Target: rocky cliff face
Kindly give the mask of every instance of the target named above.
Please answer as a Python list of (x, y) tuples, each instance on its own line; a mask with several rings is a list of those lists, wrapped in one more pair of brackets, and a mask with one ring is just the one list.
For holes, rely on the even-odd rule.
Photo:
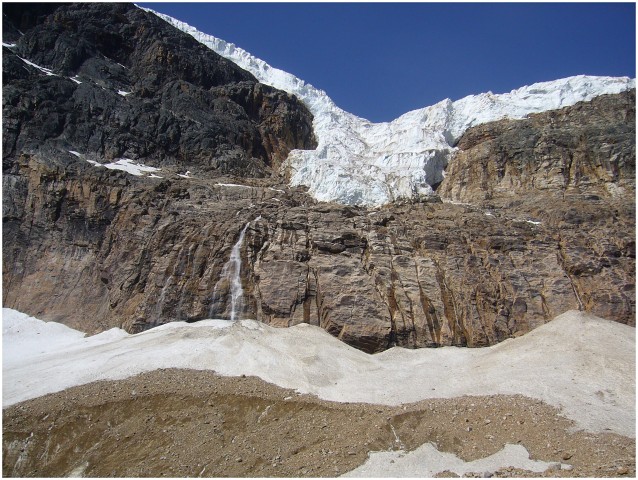
[(557, 240), (557, 259), (573, 287), (579, 308), (594, 311), (598, 315), (635, 325), (635, 161), (636, 155), (635, 132), (635, 89), (618, 95), (604, 95), (562, 110), (533, 115), (528, 119), (515, 122), (504, 121), (477, 127), (467, 132), (458, 144), (460, 150), (448, 168), (447, 175), (439, 190), (441, 196), (481, 206), (496, 215), (519, 212), (540, 223), (537, 228), (550, 232)]
[[(7, 263), (3, 272), (3, 287), (8, 302), (30, 310), (42, 307), (48, 315), (77, 324), (82, 316), (92, 318), (83, 328), (101, 328), (118, 301), (104, 301), (111, 286), (94, 263), (107, 235), (119, 218), (134, 222), (125, 227), (137, 237), (145, 222), (122, 214), (129, 199), (146, 211), (167, 192), (171, 196), (170, 182), (191, 177), (218, 177), (225, 174), (241, 177), (270, 177), (292, 148), (314, 148), (311, 114), (295, 97), (257, 82), (254, 77), (153, 15), (128, 4), (4, 4), (3, 8), (3, 258)], [(138, 177), (119, 171), (131, 164), (150, 167)]]
[(188, 170), (195, 174), (220, 173), (256, 176), (269, 175), (293, 148), (313, 148), (312, 116), (295, 97), (258, 83), (254, 77), (153, 15), (128, 4), (93, 4), (39, 5), (9, 4), (3, 7), (5, 34), (3, 52), (3, 107), (4, 111), (3, 158), (14, 158), (23, 153), (46, 155), (48, 162), (66, 166), (79, 160), (68, 151), (80, 152), (84, 159), (101, 163), (119, 158), (128, 158), (183, 173)]
[(514, 122), (505, 120), (477, 126), (468, 131), (458, 142), (459, 152), (447, 168), (446, 177), (438, 192), (441, 196), (463, 202), (482, 203), (496, 200), (547, 194), (560, 197), (570, 193), (599, 195), (624, 200), (635, 186), (635, 90), (615, 95), (603, 95), (569, 108), (532, 115), (527, 119)]
[[(463, 136), (436, 195), (426, 202), (393, 204), (371, 209), (316, 202), (300, 189), (289, 188), (271, 172), (291, 148), (312, 148), (311, 117), (293, 97), (256, 83), (249, 75), (199, 47), (136, 8), (119, 5), (68, 5), (26, 15), (16, 4), (4, 19), (15, 28), (5, 50), (3, 194), (3, 305), (95, 333), (117, 325), (137, 332), (165, 322), (231, 316), (233, 287), (226, 266), (235, 247), (241, 261), (239, 278), (243, 293), (236, 307), (240, 316), (283, 327), (303, 322), (318, 325), (355, 347), (374, 353), (392, 346), (489, 345), (529, 331), (568, 309), (579, 308), (624, 323), (635, 325), (635, 92), (598, 97), (594, 101), (516, 121), (503, 121), (472, 128)], [(96, 167), (86, 160), (104, 163), (125, 155), (160, 169), (153, 177)], [(81, 45), (84, 36), (97, 53), (102, 43), (121, 45), (121, 55), (111, 51), (67, 64), (63, 44)], [(127, 84), (87, 69), (98, 60), (111, 69), (121, 62)], [(51, 32), (54, 53), (35, 54), (39, 27)], [(23, 62), (17, 55), (57, 74), (56, 78)], [(102, 30), (121, 36), (119, 41), (100, 39)]]

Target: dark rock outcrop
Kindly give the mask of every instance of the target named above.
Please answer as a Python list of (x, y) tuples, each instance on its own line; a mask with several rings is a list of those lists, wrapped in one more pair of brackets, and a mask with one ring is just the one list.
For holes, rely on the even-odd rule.
[(68, 151), (80, 152), (86, 159), (101, 163), (119, 158), (130, 158), (155, 167), (171, 167), (177, 171), (210, 172), (248, 176), (268, 176), (293, 148), (313, 148), (312, 116), (294, 96), (258, 83), (254, 77), (155, 16), (129, 4), (64, 4), (60, 6), (17, 4), (8, 4), (3, 7), (5, 30), (10, 34), (3, 42), (16, 46), (3, 48), (3, 158), (13, 159), (22, 153), (39, 153), (64, 166), (79, 160)]
[[(243, 294), (240, 315), (282, 327), (304, 322), (319, 326), (355, 347), (374, 353), (394, 345), (417, 347), (448, 345), (485, 346), (525, 333), (569, 309), (579, 309), (635, 326), (635, 92), (604, 96), (562, 110), (478, 126), (465, 133), (436, 196), (420, 203), (401, 203), (370, 209), (314, 202), (303, 190), (288, 187), (270, 173), (291, 148), (311, 147), (310, 114), (294, 98), (263, 85), (157, 19), (128, 5), (39, 7), (28, 15), (5, 11), (5, 42), (17, 44), (5, 50), (3, 194), (3, 305), (94, 333), (117, 325), (135, 333), (164, 322), (230, 316), (230, 282), (221, 274), (235, 244), (239, 245)], [(155, 178), (95, 167), (85, 160), (105, 161), (127, 156), (162, 169)], [(38, 48), (36, 30), (41, 27), (62, 39)], [(77, 61), (65, 45), (84, 45), (88, 55)], [(56, 78), (24, 63), (17, 55), (54, 71)], [(175, 175), (188, 169), (192, 175)], [(123, 97), (119, 89), (133, 92)]]

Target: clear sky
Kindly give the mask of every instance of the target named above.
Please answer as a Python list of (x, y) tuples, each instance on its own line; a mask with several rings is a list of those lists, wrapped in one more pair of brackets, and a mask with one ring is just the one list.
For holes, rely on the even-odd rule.
[(180, 19), (204, 32), (233, 43), (273, 66), (289, 72), (323, 90), (343, 109), (373, 121), (389, 121), (408, 111), (430, 105), (446, 98), (456, 100), (467, 95), (490, 91), (500, 94), (525, 85), (579, 74), (635, 77), (636, 49), (636, 7), (633, 3), (328, 3), (142, 3), (141, 5)]

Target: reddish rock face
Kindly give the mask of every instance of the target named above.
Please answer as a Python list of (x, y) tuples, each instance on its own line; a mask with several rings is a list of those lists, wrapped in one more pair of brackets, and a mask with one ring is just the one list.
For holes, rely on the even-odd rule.
[[(79, 93), (70, 80), (23, 73), (9, 54), (5, 55), (3, 193), (3, 305), (93, 333), (119, 325), (134, 333), (165, 322), (231, 316), (231, 282), (221, 274), (236, 244), (242, 261), (239, 276), (243, 292), (238, 315), (282, 327), (304, 322), (318, 325), (349, 344), (372, 353), (394, 346), (421, 347), (445, 345), (486, 346), (527, 332), (569, 309), (583, 309), (619, 322), (635, 325), (635, 92), (603, 97), (558, 111), (535, 115), (520, 121), (502, 121), (473, 128), (462, 137), (436, 196), (423, 203), (403, 203), (370, 209), (316, 203), (301, 190), (286, 187), (272, 172), (292, 148), (312, 148), (311, 116), (294, 98), (255, 82), (216, 58), (193, 59), (188, 79), (170, 77), (183, 63), (181, 47), (174, 51), (150, 41), (150, 33), (162, 27), (154, 23), (135, 30), (144, 49), (137, 54), (161, 58), (166, 67), (156, 82), (140, 75), (138, 97), (90, 91), (88, 82)], [(67, 150), (111, 156), (136, 151), (143, 162), (162, 168), (161, 178), (136, 177), (124, 172), (95, 167)], [(133, 114), (144, 106), (168, 122), (155, 143), (153, 128), (140, 127), (135, 136), (113, 119), (150, 118)], [(101, 124), (79, 114), (42, 129), (43, 117), (63, 119), (76, 110), (70, 100), (102, 109)], [(225, 121), (212, 137), (190, 120), (213, 114)], [(79, 15), (80, 6), (64, 6), (55, 18), (70, 20)], [(119, 20), (142, 14), (114, 4)], [(222, 64), (225, 73), (203, 72), (201, 64)], [(223, 79), (222, 85), (201, 86), (210, 79)], [(68, 99), (39, 98), (44, 91)], [(79, 71), (92, 72), (91, 62), (83, 62)], [(191, 49), (188, 38), (175, 43)], [(98, 137), (81, 133), (92, 127)], [(190, 179), (177, 176), (190, 169)]]
[(568, 279), (579, 307), (603, 317), (635, 325), (635, 161), (636, 155), (635, 132), (635, 89), (618, 95), (606, 95), (564, 109), (530, 116), (527, 120), (496, 122), (471, 129), (458, 141), (459, 152), (449, 164), (446, 177), (439, 190), (441, 196), (489, 209), (495, 215), (515, 215), (540, 222), (535, 229), (555, 239), (554, 252), (559, 267)]

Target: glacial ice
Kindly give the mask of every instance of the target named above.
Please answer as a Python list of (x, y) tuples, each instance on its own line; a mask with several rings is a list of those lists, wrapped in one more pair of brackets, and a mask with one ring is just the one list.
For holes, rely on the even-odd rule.
[(331, 100), (327, 94), (291, 74), (271, 66), (231, 43), (203, 33), (183, 22), (163, 14), (148, 10), (252, 74), (261, 82), (295, 95), (302, 100), (314, 116), (313, 127), (318, 143), (316, 150), (293, 150), (281, 167), (289, 173), (291, 186), (305, 185), (317, 200), (369, 206), (377, 206), (403, 198), (416, 198), (433, 194), (433, 187), (443, 180), (444, 170), (459, 138), (470, 127), (504, 118), (521, 119), (530, 114), (561, 108), (605, 94), (615, 94), (635, 87), (635, 80), (627, 77), (602, 77), (581, 75), (527, 86), (502, 94), (484, 93), (468, 96), (456, 101), (446, 99), (434, 105), (409, 112), (390, 122), (374, 123), (342, 110)]

